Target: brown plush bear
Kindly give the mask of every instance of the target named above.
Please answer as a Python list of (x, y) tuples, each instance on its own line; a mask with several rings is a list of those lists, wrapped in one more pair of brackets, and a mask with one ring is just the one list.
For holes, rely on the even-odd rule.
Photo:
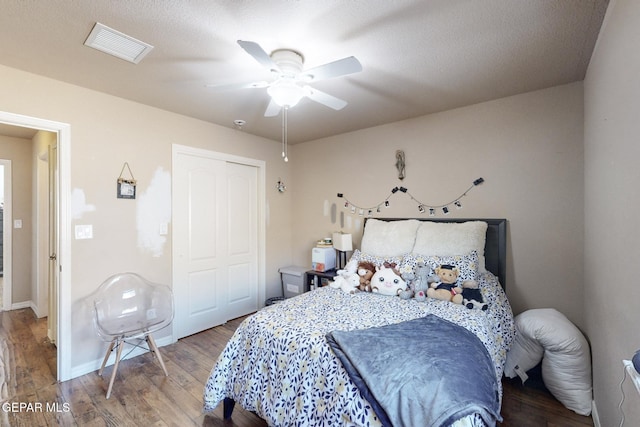
[(427, 291), (427, 295), (428, 297), (451, 302), (458, 304), (462, 304), (463, 300), (462, 292), (462, 288), (457, 285), (459, 271), (455, 266), (444, 264), (436, 268), (436, 273), (440, 281), (432, 283)]
[(357, 272), (360, 277), (359, 290), (367, 292), (371, 292), (371, 279), (374, 274), (376, 270), (375, 266), (372, 262), (364, 261), (359, 261), (357, 268)]

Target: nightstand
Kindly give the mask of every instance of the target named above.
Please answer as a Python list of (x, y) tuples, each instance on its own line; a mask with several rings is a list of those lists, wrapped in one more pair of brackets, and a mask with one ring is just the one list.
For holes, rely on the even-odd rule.
[(331, 281), (336, 277), (337, 273), (336, 269), (332, 269), (324, 272), (320, 272), (315, 270), (308, 270), (306, 273), (306, 290), (314, 290), (319, 286), (323, 286), (327, 285), (329, 281)]

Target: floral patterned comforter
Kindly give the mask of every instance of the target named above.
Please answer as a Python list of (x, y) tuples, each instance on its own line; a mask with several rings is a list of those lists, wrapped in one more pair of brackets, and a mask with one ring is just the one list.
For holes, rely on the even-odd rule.
[[(360, 329), (401, 322), (433, 314), (462, 326), (477, 335), (487, 349), (494, 363), (496, 376), (500, 385), (507, 350), (514, 336), (513, 316), (510, 305), (496, 278), (490, 272), (480, 275), (480, 286), (485, 302), (490, 303), (487, 311), (471, 310), (463, 306), (432, 299), (422, 302), (368, 293), (347, 294), (338, 289), (323, 287), (265, 308), (249, 317), (242, 323), (228, 343), (213, 368), (204, 390), (204, 412), (212, 411), (227, 396), (247, 410), (253, 411), (273, 426), (378, 426), (380, 421), (368, 402), (362, 397), (326, 341), (325, 335), (330, 331)], [(465, 425), (478, 425), (477, 420), (472, 419)], [(403, 363), (399, 360), (388, 363)]]

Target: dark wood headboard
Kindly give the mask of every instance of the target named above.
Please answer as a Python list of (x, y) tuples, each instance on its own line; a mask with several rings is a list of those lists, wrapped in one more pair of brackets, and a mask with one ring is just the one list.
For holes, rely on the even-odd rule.
[[(499, 278), (502, 287), (506, 289), (506, 273), (507, 219), (501, 219), (469, 218), (464, 219), (458, 218), (398, 218), (382, 218), (376, 217), (375, 219), (382, 221), (394, 221), (412, 219), (420, 221), (442, 222), (449, 223), (458, 223), (470, 221), (482, 221), (488, 224), (486, 235), (485, 252), (485, 268)], [(365, 227), (366, 223), (367, 218), (365, 218)]]

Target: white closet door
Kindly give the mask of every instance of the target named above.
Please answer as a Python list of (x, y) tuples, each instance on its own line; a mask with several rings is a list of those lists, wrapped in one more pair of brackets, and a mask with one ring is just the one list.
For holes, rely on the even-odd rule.
[(258, 269), (257, 188), (257, 167), (243, 165), (235, 163), (227, 163), (226, 167), (227, 197), (227, 218), (228, 242), (226, 254), (227, 258), (228, 294), (228, 314), (230, 320), (258, 310)]
[(175, 322), (177, 338), (181, 338), (224, 323), (229, 320), (258, 310), (258, 266), (257, 167), (229, 162), (215, 157), (216, 152), (196, 151), (191, 152), (179, 152), (174, 155), (173, 174), (173, 285), (176, 311)]

